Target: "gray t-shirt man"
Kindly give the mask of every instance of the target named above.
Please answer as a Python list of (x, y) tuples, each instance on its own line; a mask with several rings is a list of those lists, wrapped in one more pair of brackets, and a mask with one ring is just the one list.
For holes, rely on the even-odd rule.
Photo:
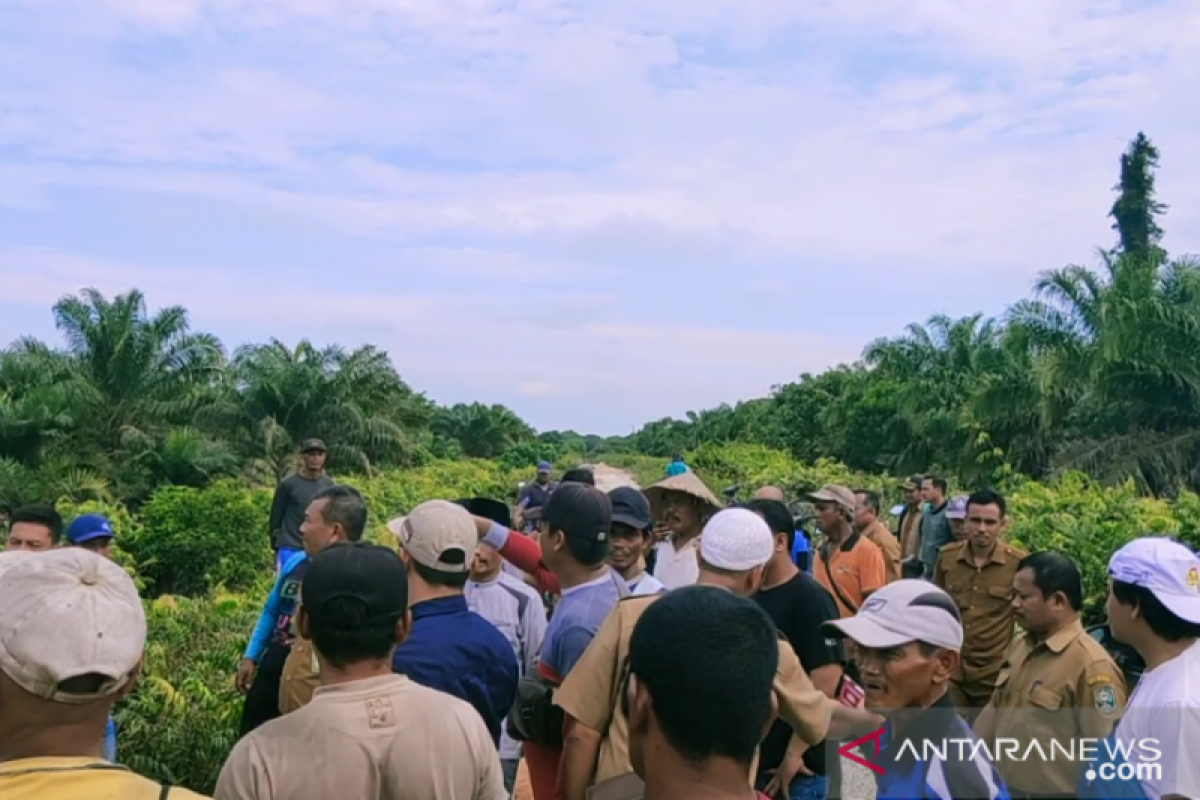
[(276, 550), (303, 550), (303, 541), (300, 531), (300, 527), (304, 520), (306, 509), (318, 493), (336, 484), (324, 473), (315, 478), (309, 478), (299, 472), (289, 476), (279, 483), (275, 492), (270, 515), (270, 529)]

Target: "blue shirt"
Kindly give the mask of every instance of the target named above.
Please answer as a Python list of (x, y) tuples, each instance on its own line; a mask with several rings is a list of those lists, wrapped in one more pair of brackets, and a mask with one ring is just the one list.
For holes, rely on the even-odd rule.
[(244, 657), (259, 663), (269, 644), (288, 648), (292, 641), (291, 620), (300, 599), (300, 586), (309, 562), (306, 553), (300, 552), (291, 557), (284, 565), (269, 595), (259, 619), (254, 629)]
[[(970, 728), (958, 714), (948, 694), (912, 721), (904, 730), (901, 738), (895, 738), (890, 720), (885, 726), (883, 736), (879, 739), (880, 752), (877, 762), (885, 771), (877, 779), (877, 800), (1011, 800), (1008, 788), (982, 748), (956, 747), (948, 742), (976, 739)], [(927, 753), (926, 743), (945, 749), (945, 757), (932, 756), (929, 760), (923, 760)]]
[(589, 582), (564, 590), (551, 618), (543, 643), (540, 661), (552, 674), (547, 676), (561, 682), (581, 657), (603, 622), (622, 596), (628, 596), (628, 590), (620, 576), (610, 569), (604, 576)]
[(667, 477), (672, 477), (687, 473), (689, 469), (683, 461), (672, 461), (666, 466), (665, 473)]
[(519, 673), (517, 657), (505, 636), (483, 617), (469, 610), (465, 596), (459, 595), (420, 602), (412, 607), (412, 625), (409, 635), (396, 650), (393, 659), (393, 669), (421, 685), (450, 694), (471, 704), (483, 718), (496, 745), (500, 743), (502, 722), (510, 711), (516, 696)]
[(103, 758), (112, 763), (116, 763), (117, 738), (115, 722), (114, 718), (110, 715), (108, 719), (103, 746)]
[(801, 570), (810, 575), (812, 574), (812, 568), (811, 549), (809, 540), (804, 531), (796, 529), (794, 543), (792, 550), (792, 560)]

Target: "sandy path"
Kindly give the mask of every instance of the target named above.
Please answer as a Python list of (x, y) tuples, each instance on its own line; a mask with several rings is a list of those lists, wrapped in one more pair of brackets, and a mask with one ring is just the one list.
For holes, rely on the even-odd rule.
[(619, 469), (600, 463), (594, 466), (594, 474), (597, 488), (606, 492), (621, 486), (631, 486), (639, 489), (638, 484), (631, 474), (624, 470)]

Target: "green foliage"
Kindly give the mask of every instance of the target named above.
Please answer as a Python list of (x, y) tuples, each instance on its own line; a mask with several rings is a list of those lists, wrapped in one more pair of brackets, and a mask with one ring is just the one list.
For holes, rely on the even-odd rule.
[(234, 481), (218, 481), (205, 489), (172, 486), (160, 487), (141, 509), (142, 527), (122, 540), (122, 547), (134, 557), (139, 572), (154, 588), (157, 593), (198, 594), (220, 585), (239, 590), (250, 585), (272, 564), (267, 529), (271, 494), (265, 489), (247, 489)]

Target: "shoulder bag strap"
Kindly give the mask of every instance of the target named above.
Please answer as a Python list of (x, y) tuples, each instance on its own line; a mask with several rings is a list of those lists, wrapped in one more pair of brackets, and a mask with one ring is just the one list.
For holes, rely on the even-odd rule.
[(166, 784), (162, 785), (158, 800), (167, 800), (170, 793), (172, 787)]
[(822, 555), (822, 563), (828, 580), (835, 593), (841, 602), (855, 614), (858, 610), (857, 606), (848, 599), (843, 592), (832, 574), (828, 549), (820, 555)]

